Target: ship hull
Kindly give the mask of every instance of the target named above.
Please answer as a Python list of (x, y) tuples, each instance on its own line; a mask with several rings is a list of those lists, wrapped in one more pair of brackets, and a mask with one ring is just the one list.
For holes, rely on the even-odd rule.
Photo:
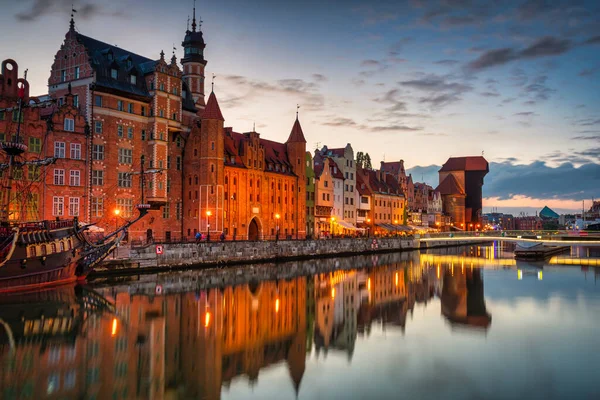
[(34, 290), (73, 282), (85, 279), (86, 271), (80, 267), (84, 245), (77, 234), (76, 225), (63, 223), (55, 223), (51, 226), (45, 225), (46, 229), (37, 229), (29, 227), (13, 232), (13, 249), (5, 250), (6, 260), (2, 263), (0, 259), (0, 293)]

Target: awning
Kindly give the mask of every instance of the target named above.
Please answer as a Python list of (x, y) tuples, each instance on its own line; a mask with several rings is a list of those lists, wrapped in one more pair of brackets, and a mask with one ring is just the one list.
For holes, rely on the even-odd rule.
[(394, 232), (411, 232), (415, 230), (415, 229), (409, 226), (405, 225), (399, 225), (383, 223), (379, 223), (381, 224), (376, 224), (376, 226), (380, 227), (386, 230)]
[(342, 228), (352, 230), (358, 230), (358, 228), (351, 224), (343, 220), (338, 220), (340, 221), (336, 221), (338, 225), (340, 225)]

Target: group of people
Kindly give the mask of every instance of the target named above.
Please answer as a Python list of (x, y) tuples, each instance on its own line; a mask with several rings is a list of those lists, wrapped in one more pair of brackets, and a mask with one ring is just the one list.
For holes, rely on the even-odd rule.
[[(197, 232), (195, 236), (196, 241), (197, 243), (203, 241), (203, 240), (208, 241), (210, 241), (210, 236), (208, 235), (204, 235), (200, 232)], [(219, 237), (219, 238), (221, 242), (225, 241), (225, 234), (222, 232)]]

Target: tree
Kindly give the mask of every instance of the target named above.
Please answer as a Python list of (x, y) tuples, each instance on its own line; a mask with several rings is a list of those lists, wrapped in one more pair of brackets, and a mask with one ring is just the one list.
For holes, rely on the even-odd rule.
[(364, 158), (364, 168), (367, 169), (372, 169), (372, 166), (371, 159), (368, 153), (367, 153), (363, 156)]
[(357, 167), (363, 168), (365, 166), (363, 165), (365, 162), (365, 157), (363, 152), (357, 152), (356, 157), (356, 161)]

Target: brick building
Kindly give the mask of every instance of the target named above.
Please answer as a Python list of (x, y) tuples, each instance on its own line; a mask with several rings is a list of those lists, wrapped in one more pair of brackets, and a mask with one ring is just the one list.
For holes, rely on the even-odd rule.
[(473, 157), (455, 157), (449, 158), (439, 171), (439, 185), (435, 190), (440, 192), (442, 196), (443, 208), (445, 214), (451, 217), (455, 227), (466, 230), (472, 230), (477, 228), (477, 225), (482, 225), (482, 189), (484, 177), (489, 171), (489, 166), (487, 161), (481, 156)]
[[(205, 102), (204, 94), (205, 42), (193, 16), (192, 29), (186, 31), (183, 43), (184, 56), (179, 67), (174, 53), (169, 61), (161, 51), (158, 59), (151, 59), (86, 36), (76, 31), (73, 18), (62, 46), (56, 53), (49, 80), (49, 96), (37, 105), (24, 109), (22, 130), (25, 140), (32, 140), (27, 157), (53, 156), (59, 158), (37, 185), (35, 178), (27, 184), (45, 195), (30, 195), (25, 211), (31, 219), (50, 219), (77, 216), (83, 221), (96, 224), (108, 231), (134, 217), (135, 205), (143, 201), (152, 205), (149, 215), (129, 228), (130, 238), (137, 240), (191, 238), (198, 232), (239, 239), (259, 239), (274, 236), (278, 227), (282, 236), (301, 238), (305, 237), (305, 162), (306, 143), (298, 118), (285, 144), (263, 139), (257, 132), (237, 133), (225, 126), (215, 93)], [(0, 81), (0, 135), (14, 134), (15, 129), (6, 110), (12, 111), (17, 103), (17, 65), (8, 59), (4, 77)], [(28, 103), (29, 85), (23, 80)], [(45, 208), (47, 216), (33, 212)], [(148, 172), (141, 176), (142, 167)]]

